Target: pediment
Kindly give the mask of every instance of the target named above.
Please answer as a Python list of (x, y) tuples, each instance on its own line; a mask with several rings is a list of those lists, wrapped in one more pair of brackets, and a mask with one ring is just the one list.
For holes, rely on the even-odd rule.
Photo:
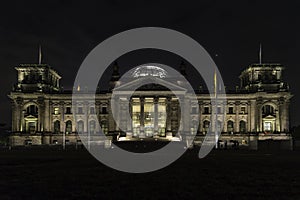
[(271, 115), (269, 115), (263, 118), (264, 119), (269, 119), (270, 120), (275, 119), (275, 117)]
[(119, 86), (113, 89), (113, 91), (133, 91), (137, 90), (141, 91), (146, 90), (144, 91), (155, 90), (153, 91), (162, 90), (167, 90), (185, 92), (188, 90), (178, 85), (177, 84), (167, 80), (155, 77), (143, 77), (141, 78), (135, 79), (129, 82), (122, 84)]
[(37, 120), (37, 117), (36, 117), (32, 115), (29, 115), (24, 118), (26, 120)]

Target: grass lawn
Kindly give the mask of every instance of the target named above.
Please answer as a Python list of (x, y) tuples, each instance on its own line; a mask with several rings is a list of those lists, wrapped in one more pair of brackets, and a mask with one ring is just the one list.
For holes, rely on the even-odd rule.
[(35, 148), (33, 149), (17, 149), (0, 151), (0, 199), (83, 199), (294, 199), (300, 199), (300, 152), (294, 151), (269, 152), (238, 150), (214, 150), (205, 159), (198, 159), (197, 154), (199, 149), (188, 150), (181, 158), (167, 167), (158, 171), (144, 174), (132, 174), (116, 171), (105, 166), (96, 160), (85, 149), (60, 151), (56, 149), (45, 149)]

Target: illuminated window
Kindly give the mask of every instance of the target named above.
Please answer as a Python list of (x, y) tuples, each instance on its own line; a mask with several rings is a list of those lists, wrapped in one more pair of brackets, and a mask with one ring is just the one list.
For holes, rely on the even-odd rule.
[(59, 109), (60, 108), (56, 107), (54, 109), (54, 114), (57, 115), (59, 114)]
[(101, 121), (101, 124), (100, 124), (102, 132), (105, 134), (109, 133), (108, 132), (108, 124), (106, 120)]
[(272, 123), (270, 122), (264, 122), (264, 131), (272, 131)]
[(246, 107), (241, 107), (241, 113), (244, 114), (246, 113)]

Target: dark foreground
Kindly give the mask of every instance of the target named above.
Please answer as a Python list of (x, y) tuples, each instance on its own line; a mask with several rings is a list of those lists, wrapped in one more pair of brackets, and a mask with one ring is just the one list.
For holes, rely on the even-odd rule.
[(118, 199), (300, 199), (300, 152), (291, 151), (269, 152), (237, 150), (216, 150), (212, 152), (204, 159), (197, 159), (198, 149), (188, 150), (178, 161), (163, 169), (155, 172), (143, 174), (130, 174), (116, 171), (105, 166), (92, 157), (88, 152), (83, 149), (78, 150), (70, 149), (63, 151), (55, 149), (28, 148), (24, 150), (4, 150), (0, 152), (0, 199)]

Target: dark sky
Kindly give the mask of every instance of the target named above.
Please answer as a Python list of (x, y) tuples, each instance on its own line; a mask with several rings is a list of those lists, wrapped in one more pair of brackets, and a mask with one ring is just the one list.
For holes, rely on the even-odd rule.
[[(300, 125), (300, 117), (297, 117), (297, 112), (300, 108), (298, 104), (300, 92), (299, 90), (300, 78), (297, 72), (300, 72), (298, 68), (300, 47), (299, 41), (300, 4), (296, 2), (284, 1), (280, 2), (272, 1), (241, 0), (235, 1), (198, 0), (193, 3), (188, 1), (147, 1), (139, 0), (135, 1), (115, 0), (98, 1), (94, 3), (83, 1), (77, 3), (63, 0), (59, 1), (52, 1), (48, 3), (44, 1), (11, 1), (0, 6), (0, 75), (1, 93), (0, 122), (10, 123), (10, 105), (7, 95), (18, 78), (13, 67), (21, 63), (37, 63), (38, 45), (42, 43), (43, 55), (43, 61), (51, 65), (63, 76), (62, 85), (66, 88), (71, 88), (78, 68), (83, 60), (94, 47), (107, 38), (122, 31), (138, 27), (151, 26), (170, 28), (188, 35), (198, 41), (211, 55), (215, 60), (222, 74), (225, 85), (233, 86), (239, 83), (238, 76), (243, 69), (253, 62), (257, 62), (259, 43), (263, 44), (263, 61), (281, 63), (286, 66), (286, 77), (294, 95), (291, 106), (292, 125)], [(122, 63), (119, 64), (122, 69)]]

